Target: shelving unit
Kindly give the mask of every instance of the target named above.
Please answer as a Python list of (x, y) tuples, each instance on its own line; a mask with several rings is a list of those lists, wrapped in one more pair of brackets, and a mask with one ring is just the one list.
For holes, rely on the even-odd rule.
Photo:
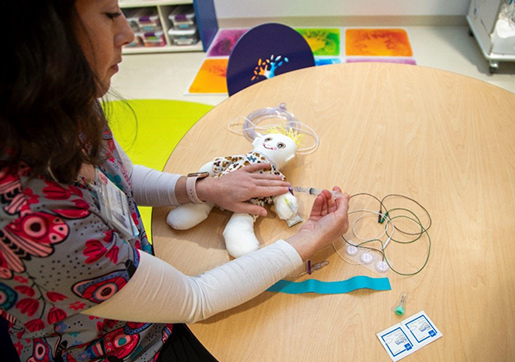
[[(166, 42), (165, 46), (139, 47), (124, 47), (123, 54), (180, 52), (201, 51), (206, 51), (211, 43), (218, 30), (218, 25), (213, 0), (120, 0), (119, 4), (121, 9), (140, 8), (157, 8), (157, 12), (160, 20)], [(193, 45), (173, 45), (168, 32), (171, 27), (168, 15), (174, 6), (189, 4), (193, 4), (198, 31), (200, 39), (198, 43)]]

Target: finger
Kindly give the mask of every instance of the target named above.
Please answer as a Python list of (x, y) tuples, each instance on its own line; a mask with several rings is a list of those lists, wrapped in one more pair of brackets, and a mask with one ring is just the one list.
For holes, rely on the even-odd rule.
[(341, 195), (343, 194), (343, 193), (340, 187), (336, 186), (334, 186), (332, 190), (333, 191)]
[(243, 213), (245, 213), (253, 215), (257, 215), (262, 217), (266, 217), (267, 213), (266, 209), (257, 205), (252, 204), (248, 203), (243, 203), (240, 208), (238, 212)]
[(348, 212), (350, 200), (350, 195), (348, 193), (344, 193), (342, 202), (344, 206), (345, 210), (345, 212)]
[(337, 192), (339, 194), (343, 196), (334, 197), (334, 210), (338, 209), (339, 206), (341, 202), (342, 197), (344, 197), (343, 193), (340, 187), (336, 186), (334, 186), (332, 190), (333, 192)]
[(252, 164), (244, 167), (240, 169), (243, 171), (251, 173), (255, 172), (259, 170), (270, 169), (271, 167), (272, 166), (268, 163), (255, 163), (257, 164)]
[(327, 215), (330, 211), (331, 203), (335, 203), (334, 202), (332, 195), (329, 191), (324, 189), (321, 194), (323, 194), (324, 198), (325, 199), (323, 204), (322, 215)]
[(253, 173), (249, 174), (250, 178), (254, 180), (255, 181), (283, 181), (285, 182), (282, 175), (279, 175), (267, 173)]
[(247, 201), (251, 199), (257, 198), (268, 197), (273, 197), (287, 193), (290, 190), (286, 187), (273, 187), (269, 188), (265, 187), (261, 187), (256, 189), (248, 190), (250, 192), (244, 195), (246, 196), (242, 196), (240, 197), (245, 197), (245, 200), (239, 200), (242, 201)]
[(257, 189), (253, 197), (264, 197), (281, 195), (286, 193), (289, 192), (289, 188), (286, 186), (278, 186), (274, 187), (261, 187)]
[(251, 190), (249, 187), (249, 192), (253, 193), (255, 196), (253, 197), (261, 197), (274, 196), (284, 194), (289, 192), (289, 187), (285, 185), (286, 186), (277, 185), (279, 186), (273, 186), (264, 185), (260, 186), (254, 187)]
[(323, 190), (315, 199), (314, 203), (311, 210), (311, 216), (315, 216), (317, 217), (325, 215), (324, 210), (326, 206), (327, 201), (327, 197), (324, 193)]
[(259, 186), (282, 186), (286, 187), (290, 186), (290, 182), (284, 181), (279, 176), (278, 180), (277, 178), (257, 178), (253, 179), (254, 183)]
[(342, 214), (346, 214), (348, 213), (349, 205), (350, 195), (346, 193), (343, 193), (342, 197), (338, 198), (336, 201), (337, 209), (338, 211), (344, 213)]

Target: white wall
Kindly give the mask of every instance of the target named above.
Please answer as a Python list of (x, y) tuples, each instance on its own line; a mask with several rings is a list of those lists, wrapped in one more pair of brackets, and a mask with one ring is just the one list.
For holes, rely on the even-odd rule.
[(467, 14), (470, 0), (214, 0), (218, 19), (233, 18), (289, 17), (332, 16), (443, 16), (463, 16)]

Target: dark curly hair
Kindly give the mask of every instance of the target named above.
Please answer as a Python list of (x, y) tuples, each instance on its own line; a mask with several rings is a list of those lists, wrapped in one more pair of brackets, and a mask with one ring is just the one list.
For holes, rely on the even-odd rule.
[(10, 30), (10, 35), (4, 38), (7, 44), (3, 46), (4, 64), (1, 68), (0, 99), (1, 104), (0, 125), (0, 167), (15, 166), (23, 160), (31, 167), (33, 174), (51, 176), (62, 182), (69, 183), (75, 180), (83, 163), (99, 165), (103, 129), (107, 124), (97, 99), (97, 80), (75, 36), (74, 28), (81, 25), (73, 0), (17, 0), (4, 2), (3, 11), (9, 15), (4, 18), (6, 28)]

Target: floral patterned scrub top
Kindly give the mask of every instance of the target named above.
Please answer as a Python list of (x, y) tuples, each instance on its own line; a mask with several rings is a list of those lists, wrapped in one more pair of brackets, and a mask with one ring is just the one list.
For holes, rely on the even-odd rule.
[(138, 237), (131, 240), (124, 240), (119, 232), (111, 226), (100, 210), (95, 190), (82, 181), (72, 185), (61, 184), (49, 179), (31, 177), (31, 170), (25, 164), (9, 174), (6, 169), (0, 170), (0, 315), (9, 321), (11, 338), (22, 362), (29, 361), (156, 361), (160, 349), (171, 333), (172, 325), (137, 323), (112, 320), (84, 315), (79, 313), (106, 300), (112, 296), (126, 284), (138, 266), (139, 252), (152, 252), (133, 198), (129, 177), (121, 159), (110, 130), (105, 130), (104, 135), (106, 161), (101, 168), (105, 175), (127, 195), (130, 211), (140, 233)]

